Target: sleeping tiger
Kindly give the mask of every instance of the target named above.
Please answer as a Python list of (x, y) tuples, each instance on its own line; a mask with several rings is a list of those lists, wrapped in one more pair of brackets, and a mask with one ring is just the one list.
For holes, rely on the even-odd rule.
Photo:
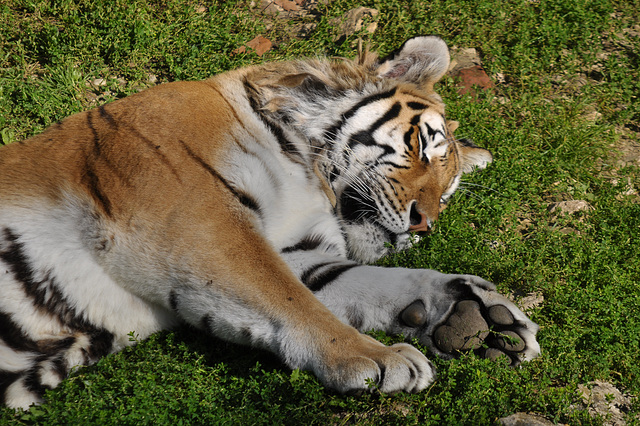
[(394, 249), (407, 248), (432, 226), (441, 209), (459, 185), (462, 173), (485, 167), (493, 158), (488, 151), (453, 136), (457, 123), (445, 120), (443, 101), (432, 89), (448, 69), (450, 59), (446, 44), (438, 37), (415, 37), (382, 61), (372, 52), (361, 52), (356, 60), (304, 60), (260, 65), (227, 72), (204, 81), (167, 83), (63, 120), (28, 141), (0, 148), (0, 399), (8, 406), (26, 408), (41, 401), (45, 390), (56, 387), (75, 365), (88, 365), (131, 344), (130, 331), (142, 338), (184, 322), (225, 340), (268, 350), (278, 355), (289, 368), (311, 370), (325, 386), (343, 393), (421, 391), (435, 381), (435, 368), (421, 352), (405, 342), (388, 347), (360, 332), (377, 329), (418, 339), (435, 354), (449, 358), (471, 350), (487, 358), (507, 357), (514, 366), (539, 354), (536, 325), (487, 282), (474, 276), (366, 265)]

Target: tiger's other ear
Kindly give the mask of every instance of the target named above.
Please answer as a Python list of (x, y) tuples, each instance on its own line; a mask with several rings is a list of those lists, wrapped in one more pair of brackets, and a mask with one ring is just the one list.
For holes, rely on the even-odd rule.
[(479, 147), (472, 142), (466, 139), (461, 139), (457, 141), (462, 172), (467, 173), (472, 172), (475, 168), (483, 169), (490, 163), (493, 161), (493, 157), (490, 151), (483, 148)]
[(434, 83), (440, 80), (447, 71), (450, 64), (450, 56), (448, 47), (442, 39), (436, 36), (422, 36), (412, 38), (404, 42), (401, 47), (382, 60), (377, 70), (379, 76), (385, 78), (391, 78), (420, 85), (428, 90), (432, 89)]

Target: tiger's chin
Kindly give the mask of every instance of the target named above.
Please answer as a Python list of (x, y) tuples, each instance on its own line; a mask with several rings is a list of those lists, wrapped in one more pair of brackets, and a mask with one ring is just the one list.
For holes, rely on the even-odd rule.
[(354, 223), (344, 224), (343, 229), (346, 236), (348, 249), (350, 258), (361, 263), (372, 263), (386, 255), (404, 250), (417, 243), (421, 238), (420, 234), (410, 233), (395, 234), (380, 226), (374, 223), (364, 222)]

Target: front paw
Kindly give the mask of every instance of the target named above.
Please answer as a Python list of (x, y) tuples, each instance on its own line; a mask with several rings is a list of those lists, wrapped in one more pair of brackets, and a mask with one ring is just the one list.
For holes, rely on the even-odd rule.
[(438, 285), (432, 285), (427, 293), (402, 310), (398, 317), (398, 321), (405, 329), (403, 334), (417, 337), (434, 352), (446, 358), (454, 357), (463, 352), (472, 351), (481, 356), (492, 359), (506, 356), (514, 366), (525, 360), (529, 360), (539, 355), (540, 349), (535, 337), (539, 327), (525, 316), (516, 306), (503, 296), (496, 292), (493, 285), (477, 277), (469, 276), (459, 276), (453, 279), (449, 278)]
[(388, 347), (365, 335), (360, 335), (360, 338), (330, 355), (316, 373), (325, 385), (342, 393), (356, 394), (377, 389), (384, 393), (395, 393), (403, 391), (414, 393), (422, 391), (434, 381), (436, 377), (435, 369), (430, 361), (418, 350), (409, 344), (401, 343)]

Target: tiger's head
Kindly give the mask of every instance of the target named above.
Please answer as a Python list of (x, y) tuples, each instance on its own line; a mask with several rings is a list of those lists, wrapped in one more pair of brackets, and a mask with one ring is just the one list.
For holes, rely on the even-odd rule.
[(305, 61), (296, 63), (294, 71), (279, 79), (279, 84), (287, 87), (288, 96), (274, 96), (274, 109), (283, 112), (283, 121), (291, 123), (311, 141), (315, 149), (314, 168), (335, 208), (346, 236), (350, 256), (358, 261), (371, 262), (389, 252), (388, 242), (397, 249), (403, 249), (416, 240), (415, 233), (427, 231), (438, 218), (439, 213), (459, 186), (461, 175), (477, 168), (485, 168), (492, 160), (491, 153), (466, 140), (453, 137), (458, 122), (446, 120), (444, 103), (432, 87), (444, 76), (450, 65), (449, 51), (444, 41), (436, 36), (411, 38), (385, 59), (379, 60), (374, 53), (362, 52), (355, 61)]

